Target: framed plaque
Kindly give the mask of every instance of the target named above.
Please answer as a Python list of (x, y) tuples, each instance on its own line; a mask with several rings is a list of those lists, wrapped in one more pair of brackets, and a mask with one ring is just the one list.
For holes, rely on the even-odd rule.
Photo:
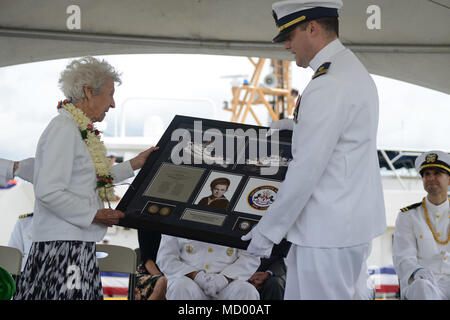
[[(151, 154), (116, 208), (123, 211), (127, 217), (120, 220), (119, 225), (134, 228), (156, 230), (162, 233), (246, 250), (248, 243), (239, 239), (254, 227), (276, 198), (279, 186), (284, 179), (288, 165), (291, 159), (291, 131), (282, 131), (267, 137), (268, 128), (185, 116), (175, 116), (173, 120), (157, 144), (161, 148)], [(289, 247), (284, 241), (283, 245), (287, 254)]]

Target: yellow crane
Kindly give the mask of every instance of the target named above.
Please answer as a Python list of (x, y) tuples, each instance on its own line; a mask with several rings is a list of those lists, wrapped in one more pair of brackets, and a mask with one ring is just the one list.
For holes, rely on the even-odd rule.
[[(273, 122), (292, 114), (295, 104), (295, 100), (298, 94), (296, 90), (291, 87), (290, 69), (291, 61), (270, 59), (273, 72), (265, 77), (263, 84), (260, 84), (262, 70), (267, 59), (263, 58), (257, 58), (247, 57), (253, 65), (255, 69), (249, 82), (243, 83), (241, 85), (232, 87), (232, 91), (233, 97), (231, 101), (231, 107), (224, 107), (225, 110), (232, 112), (231, 122), (245, 123), (249, 112), (253, 117), (259, 126), (263, 125), (252, 108), (256, 105), (265, 105)], [(269, 103), (267, 96), (272, 96)]]

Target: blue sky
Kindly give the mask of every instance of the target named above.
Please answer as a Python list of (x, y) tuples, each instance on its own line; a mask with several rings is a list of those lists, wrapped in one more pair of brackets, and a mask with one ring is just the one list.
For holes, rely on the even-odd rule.
[[(107, 126), (101, 125), (107, 134), (113, 134), (115, 119), (123, 109), (131, 110), (131, 119), (148, 123), (156, 136), (162, 131), (169, 120), (176, 114), (181, 114), (230, 121), (231, 113), (223, 110), (223, 101), (231, 101), (231, 79), (223, 77), (238, 74), (246, 74), (250, 78), (253, 72), (253, 67), (246, 57), (152, 54), (154, 55), (127, 55), (105, 56), (105, 59), (122, 72), (122, 85), (117, 87), (115, 97), (117, 107), (109, 112), (106, 118)], [(32, 63), (0, 68), (0, 123), (3, 133), (0, 137), (0, 157), (15, 159), (33, 156), (40, 135), (48, 123), (56, 114), (56, 102), (64, 98), (57, 84), (59, 74), (71, 59), (60, 59), (51, 61)], [(380, 117), (378, 137), (378, 145), (383, 148), (413, 150), (440, 149), (450, 152), (449, 128), (448, 121), (450, 114), (450, 96), (433, 90), (378, 76), (374, 76), (380, 96)], [(299, 68), (292, 64), (292, 86), (302, 91), (312, 75), (312, 70)], [(258, 106), (254, 108), (263, 124), (267, 124), (268, 116), (264, 106)], [(261, 78), (271, 72), (269, 62), (267, 61)], [(133, 133), (132, 127), (128, 126), (127, 133)], [(250, 116), (248, 123), (254, 124)]]

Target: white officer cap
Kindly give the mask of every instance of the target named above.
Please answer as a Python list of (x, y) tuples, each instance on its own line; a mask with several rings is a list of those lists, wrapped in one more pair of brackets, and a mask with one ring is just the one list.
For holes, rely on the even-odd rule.
[(415, 167), (422, 177), (423, 175), (423, 171), (428, 168), (433, 168), (444, 172), (450, 175), (450, 155), (446, 153), (441, 151), (434, 150), (432, 151), (426, 152), (417, 157), (415, 161)]
[(338, 11), (343, 5), (341, 0), (318, 0), (314, 1), (306, 0), (290, 0), (277, 2), (272, 4), (273, 14), (279, 33), (272, 41), (275, 42), (281, 42), (285, 40), (288, 33), (293, 27), (299, 23), (321, 18), (326, 17), (338, 17)]

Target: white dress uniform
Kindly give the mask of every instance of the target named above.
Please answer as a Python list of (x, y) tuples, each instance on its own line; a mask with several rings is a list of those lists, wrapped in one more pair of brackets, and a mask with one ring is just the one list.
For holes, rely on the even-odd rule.
[(233, 248), (198, 241), (175, 237), (167, 235), (162, 235), (160, 246), (157, 256), (157, 263), (162, 273), (168, 278), (168, 283), (166, 297), (169, 300), (206, 300), (210, 299), (196, 283), (185, 275), (195, 271), (203, 270), (206, 273), (218, 273), (234, 280), (229, 284), (218, 294), (217, 299), (222, 300), (255, 300), (259, 299), (259, 294), (255, 287), (247, 281), (259, 266), (260, 262), (259, 258), (249, 255), (245, 251)]
[(385, 211), (376, 141), (379, 111), (377, 90), (374, 81), (356, 56), (337, 39), (319, 51), (310, 62), (310, 67), (317, 71), (301, 96), (293, 130), (292, 143), (293, 160), (290, 162), (286, 176), (278, 191), (276, 199), (256, 227), (260, 233), (276, 244), (285, 238), (293, 244), (287, 258), (287, 275), (285, 299), (353, 299), (356, 295), (356, 284), (363, 282), (360, 275), (367, 272), (363, 269), (370, 250), (372, 239), (382, 234), (386, 228)]
[(22, 263), (21, 270), (23, 270), (25, 266), (32, 243), (32, 229), (33, 213), (28, 214), (24, 214), (19, 216), (9, 240), (8, 246), (16, 248), (22, 252)]
[[(394, 235), (393, 258), (395, 268), (400, 280), (400, 289), (402, 298), (413, 299), (450, 299), (450, 243), (445, 244), (441, 244), (436, 241), (426, 219), (424, 208), (422, 203), (418, 203), (402, 209), (397, 218), (396, 223), (396, 229)], [(436, 235), (443, 242), (448, 239), (448, 235), (450, 223), (450, 217), (449, 200), (438, 206), (432, 204), (426, 196), (424, 201), (426, 206), (429, 220)], [(434, 284), (427, 280), (420, 279), (412, 281), (411, 276), (417, 268), (425, 268), (432, 272), (436, 279), (436, 283)]]

